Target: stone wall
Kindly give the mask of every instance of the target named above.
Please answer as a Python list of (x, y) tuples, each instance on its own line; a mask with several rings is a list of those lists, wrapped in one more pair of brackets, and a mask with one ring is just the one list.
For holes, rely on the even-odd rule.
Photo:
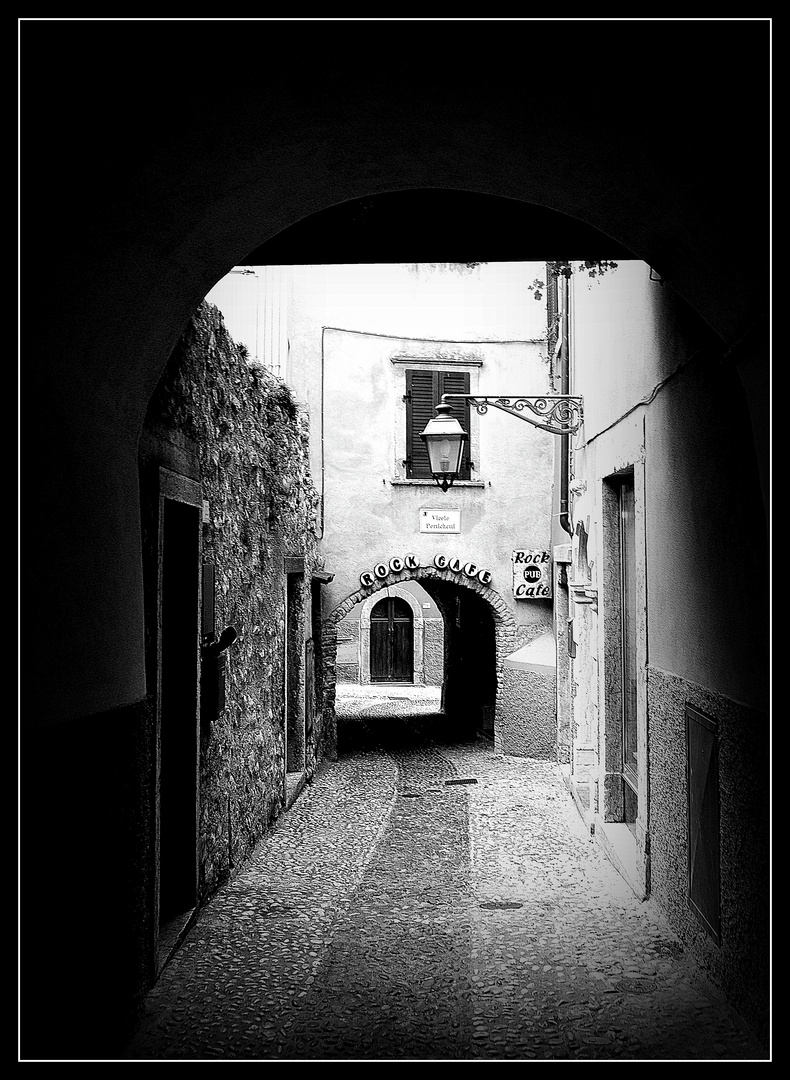
[(500, 690), (497, 703), (496, 749), (507, 755), (543, 759), (555, 759), (557, 743), (556, 732), (556, 681), (554, 676), (532, 671), (520, 671), (504, 668), (500, 677)]
[(360, 682), (359, 654), (359, 620), (347, 619), (337, 625), (337, 682)]
[[(302, 638), (311, 637), (311, 574), (318, 565), (314, 524), (317, 500), (309, 469), (307, 423), (297, 408), (288, 387), (264, 368), (248, 364), (246, 351), (232, 341), (216, 308), (205, 303), (198, 309), (173, 353), (149, 408), (146, 429), (174, 445), (180, 441), (193, 448), (204, 502), (203, 561), (215, 566), (215, 635), (230, 624), (238, 630), (238, 640), (226, 651), (225, 706), (218, 715), (201, 717), (200, 776), (200, 893), (205, 897), (242, 862), (285, 805), (285, 557), (302, 556), (305, 570), (297, 582)], [(310, 776), (333, 742), (330, 719), (324, 726), (323, 686), (315, 685), (316, 715), (307, 722), (305, 773)], [(316, 641), (319, 673), (323, 652)]]
[(443, 681), (444, 661), (444, 625), (442, 619), (425, 619), (423, 646), (424, 680), (426, 686), (441, 686)]

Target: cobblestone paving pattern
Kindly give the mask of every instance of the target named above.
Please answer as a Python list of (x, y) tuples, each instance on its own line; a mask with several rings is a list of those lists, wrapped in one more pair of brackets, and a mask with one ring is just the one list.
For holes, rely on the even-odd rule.
[(735, 1016), (685, 957), (676, 938), (652, 905), (637, 900), (588, 835), (553, 762), (503, 757), (484, 741), (411, 746), (403, 738), (372, 748), (358, 747), (321, 772), (263, 842), (247, 867), (210, 902), (147, 998), (141, 1025), (127, 1052), (128, 1059), (417, 1060), (766, 1060), (766, 1054), (739, 1025)]

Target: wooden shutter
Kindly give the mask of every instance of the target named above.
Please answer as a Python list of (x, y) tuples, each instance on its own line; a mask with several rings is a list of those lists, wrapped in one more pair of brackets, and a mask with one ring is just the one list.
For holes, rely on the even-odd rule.
[[(437, 373), (439, 377), (439, 383), (437, 405), (443, 394), (469, 394), (470, 377), (468, 372), (445, 371)], [(452, 408), (452, 415), (458, 420), (465, 431), (470, 433), (470, 410), (468, 401), (452, 400), (448, 402)], [(470, 448), (468, 440), (464, 448), (461, 466), (458, 476), (459, 479), (470, 479)]]
[(415, 370), (406, 372), (407, 382), (407, 476), (411, 478), (431, 478), (428, 455), (425, 445), (419, 436), (428, 422), (435, 414), (435, 405), (438, 399), (438, 373), (434, 371)]
[[(431, 475), (427, 450), (420, 436), (429, 420), (435, 416), (435, 409), (444, 393), (469, 394), (469, 372), (413, 370), (406, 372), (407, 406), (407, 477), (430, 479)], [(469, 433), (469, 405), (467, 401), (450, 401), (452, 413)], [(459, 479), (471, 478), (468, 443), (465, 449)]]

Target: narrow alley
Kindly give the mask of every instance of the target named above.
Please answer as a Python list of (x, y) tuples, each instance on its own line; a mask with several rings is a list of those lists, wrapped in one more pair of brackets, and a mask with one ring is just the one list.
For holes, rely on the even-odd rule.
[(674, 934), (651, 905), (637, 900), (589, 836), (552, 761), (502, 756), (484, 738), (457, 744), (436, 739), (433, 691), (387, 687), (384, 693), (337, 700), (341, 737), (339, 761), (325, 766), (258, 848), (252, 860), (208, 905), (146, 999), (143, 1020), (126, 1054), (130, 1060), (608, 1060), (759, 1060), (765, 1057), (720, 997), (685, 957)]

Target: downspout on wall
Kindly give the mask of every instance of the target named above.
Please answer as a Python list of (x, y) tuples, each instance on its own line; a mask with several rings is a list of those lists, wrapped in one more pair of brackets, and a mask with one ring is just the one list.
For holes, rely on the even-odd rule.
[[(560, 275), (558, 279), (558, 290), (560, 294), (559, 348), (560, 394), (565, 395), (570, 394), (569, 349), (568, 331), (569, 325), (568, 311), (569, 301), (569, 278)], [(570, 435), (565, 434), (560, 437), (559, 518), (560, 525), (569, 536), (573, 536), (573, 527), (570, 519), (569, 498)]]
[[(569, 599), (568, 578), (570, 545), (562, 543), (562, 534), (554, 527), (552, 533), (554, 546), (556, 591), (554, 599), (556, 687), (557, 758), (566, 785), (573, 797), (582, 819), (586, 821), (587, 807), (575, 791), (572, 774), (574, 749), (572, 676), (573, 628)], [(569, 323), (569, 281), (560, 274), (555, 280), (554, 300), (550, 310), (550, 317), (559, 321), (549, 328), (556, 333), (555, 353), (560, 394), (568, 396), (570, 388)], [(560, 529), (571, 538), (573, 532), (569, 502), (570, 434), (560, 435), (558, 470), (559, 474), (556, 478), (557, 517)], [(547, 274), (551, 274), (551, 267), (547, 265)]]

